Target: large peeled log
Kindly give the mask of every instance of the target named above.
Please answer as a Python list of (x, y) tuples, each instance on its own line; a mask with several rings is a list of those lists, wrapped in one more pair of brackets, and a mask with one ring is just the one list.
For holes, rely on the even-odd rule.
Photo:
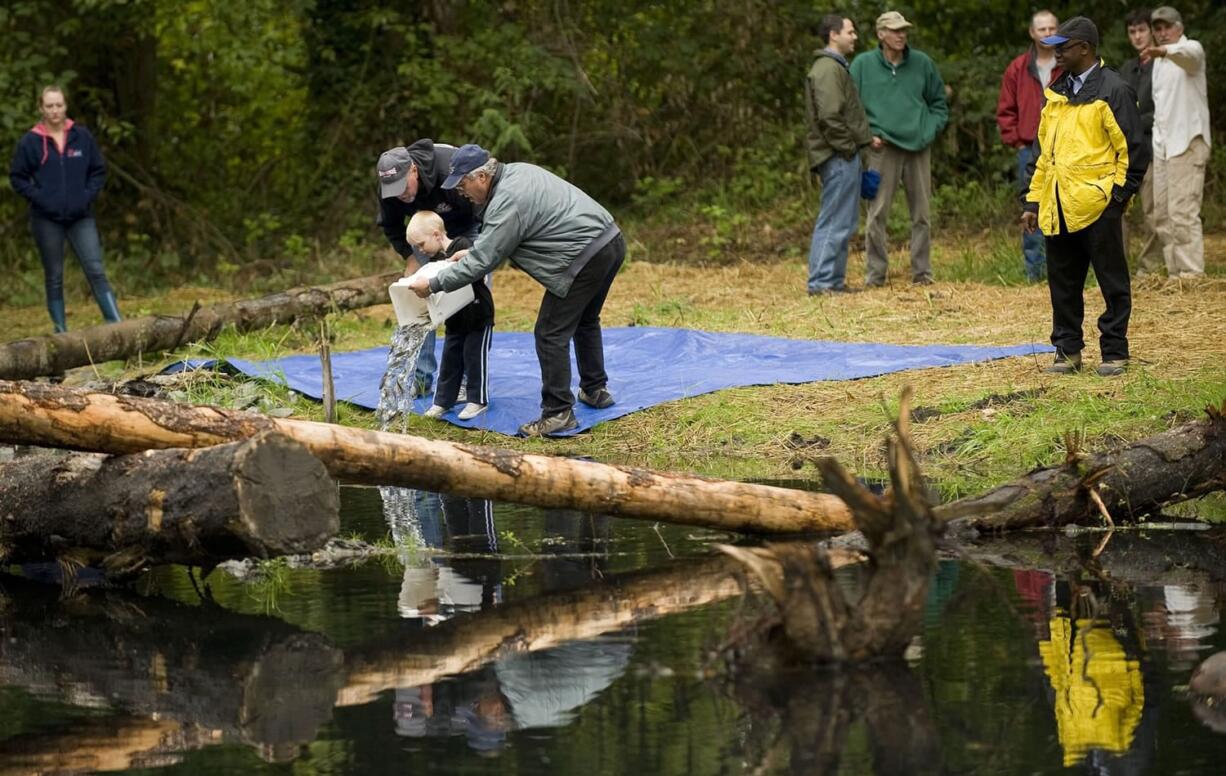
[(204, 564), (234, 557), (261, 557), (308, 552), (319, 547), (338, 531), (339, 511), (337, 486), (321, 463), (300, 443), (273, 432), (244, 441), (197, 449), (170, 449), (110, 457), (98, 454), (38, 455), (15, 459), (0, 468), (0, 544), (10, 562), (56, 558), (69, 549), (124, 554), (134, 561)]

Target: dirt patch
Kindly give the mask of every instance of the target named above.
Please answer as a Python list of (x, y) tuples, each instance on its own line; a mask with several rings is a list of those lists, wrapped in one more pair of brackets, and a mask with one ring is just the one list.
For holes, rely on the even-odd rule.
[[(1039, 388), (1013, 392), (1006, 394), (992, 394), (973, 402), (958, 412), (1000, 407), (1015, 403), (1035, 399), (1046, 393), (1045, 389)], [(938, 408), (921, 406), (913, 409), (910, 416), (913, 422), (918, 423), (947, 414)]]

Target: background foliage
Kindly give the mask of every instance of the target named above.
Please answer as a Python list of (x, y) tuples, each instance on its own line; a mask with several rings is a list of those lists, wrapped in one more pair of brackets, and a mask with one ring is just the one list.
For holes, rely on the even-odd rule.
[[(753, 211), (785, 223), (810, 220), (813, 194), (803, 165), (801, 79), (811, 59), (818, 19), (828, 8), (805, 0), (467, 0), (406, 3), (380, 0), (12, 0), (0, 7), (0, 127), (11, 146), (36, 119), (35, 97), (44, 82), (67, 86), (71, 115), (99, 134), (113, 174), (98, 210), (112, 262), (122, 262), (130, 284), (274, 276), (307, 260), (363, 252), (381, 244), (374, 218), (373, 162), (382, 149), (426, 136), (451, 142), (479, 141), (504, 160), (532, 160), (568, 176), (625, 217), (693, 217), (710, 223), (709, 250), (717, 254)], [(870, 0), (854, 0), (843, 7), (862, 30), (861, 50), (872, 45), (872, 20), (889, 6), (916, 22), (911, 42), (934, 56), (953, 91), (951, 124), (938, 143), (934, 172), (942, 223), (981, 226), (1007, 201), (1012, 154), (999, 143), (993, 115), (1000, 71), (1024, 47), (1031, 6), (1000, 0), (918, 0), (896, 5)], [(0, 266), (22, 278), (7, 296), (38, 298), (39, 278), (21, 200), (10, 192), (0, 196)], [(1226, 96), (1226, 11), (1210, 0), (1180, 3), (1190, 32), (1209, 52), (1212, 106)], [(1119, 0), (1052, 4), (1058, 14), (1085, 13), (1100, 22), (1107, 62), (1119, 63), (1130, 54), (1122, 19), (1129, 6)], [(1217, 153), (1207, 201), (1222, 187), (1223, 155)]]

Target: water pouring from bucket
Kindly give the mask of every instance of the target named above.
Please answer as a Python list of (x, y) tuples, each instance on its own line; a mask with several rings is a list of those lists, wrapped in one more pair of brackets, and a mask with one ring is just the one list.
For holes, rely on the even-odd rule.
[(390, 430), (394, 419), (410, 414), (414, 398), (414, 371), (422, 344), (428, 332), (440, 325), (450, 316), (472, 302), (475, 296), (469, 285), (452, 292), (438, 292), (425, 299), (419, 297), (409, 288), (409, 284), (418, 277), (432, 279), (443, 266), (444, 262), (428, 262), (411, 276), (399, 279), (389, 287), (389, 294), (399, 324), (393, 334), (387, 365), (380, 389), (380, 398), (377, 415), (381, 430)]

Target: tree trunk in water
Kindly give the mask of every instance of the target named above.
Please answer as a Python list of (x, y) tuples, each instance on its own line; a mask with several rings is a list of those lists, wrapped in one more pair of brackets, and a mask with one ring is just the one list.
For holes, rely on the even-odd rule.
[(115, 573), (145, 562), (207, 564), (234, 557), (259, 557), (308, 552), (322, 546), (339, 528), (337, 487), (322, 464), (299, 443), (272, 432), (247, 440), (197, 450), (169, 449), (118, 456), (76, 453), (61, 457), (28, 456), (0, 466), (0, 552), (11, 562), (53, 559), (70, 550), (92, 556), (98, 550), (110, 556), (103, 564)]
[(664, 570), (633, 574), (590, 588), (542, 596), (457, 617), (424, 632), (411, 641), (355, 650), (347, 656), (348, 680), (338, 697), (339, 706), (368, 703), (390, 688), (428, 685), (445, 677), (471, 671), (509, 652), (532, 652), (551, 648), (568, 641), (585, 640), (653, 618), (685, 611), (741, 595), (744, 589), (736, 564), (721, 556), (694, 563), (673, 563)]
[(245, 438), (273, 429), (304, 444), (339, 479), (360, 483), (396, 485), (510, 502), (696, 525), (720, 530), (757, 533), (789, 533), (851, 529), (849, 508), (839, 498), (826, 494), (606, 465), (587, 461), (544, 456), (305, 421), (273, 419), (253, 413), (85, 391), (41, 384), (0, 381), (0, 441), (112, 453), (128, 453), (157, 448), (206, 446)]
[(936, 565), (935, 540), (943, 528), (933, 515), (909, 439), (910, 388), (903, 391), (895, 435), (887, 443), (891, 488), (884, 496), (876, 496), (848, 474), (832, 457), (818, 461), (827, 485), (852, 508), (854, 519), (869, 546), (868, 562), (864, 565), (863, 595), (851, 601), (833, 575), (837, 558), (822, 547), (806, 543), (772, 544), (762, 548), (718, 547), (741, 562), (760, 579), (777, 606), (785, 662), (854, 663), (882, 657), (900, 657), (914, 636), (920, 632), (929, 582)]
[(1221, 408), (1209, 407), (1207, 418), (1143, 439), (1118, 450), (1087, 456), (1078, 452), (1078, 442), (1073, 436), (1067, 437), (1068, 458), (1062, 466), (1040, 469), (983, 494), (937, 508), (938, 517), (952, 521), (950, 529), (1004, 530), (1105, 521), (1104, 508), (1113, 520), (1134, 521), (1165, 506), (1226, 488), (1226, 419)]
[(68, 369), (135, 356), (142, 353), (173, 349), (192, 342), (213, 339), (226, 325), (233, 325), (240, 333), (281, 323), (289, 323), (298, 318), (322, 315), (333, 311), (361, 308), (388, 302), (387, 287), (400, 276), (396, 272), (314, 287), (302, 287), (255, 299), (224, 303), (205, 308), (196, 307), (184, 316), (150, 316), (68, 332), (16, 341), (0, 346), (0, 379), (26, 379), (38, 376), (59, 374)]
[(0, 674), (7, 684), (18, 685), (39, 696), (73, 694), (76, 700), (92, 697), (129, 714), (176, 722), (185, 729), (202, 728), (222, 735), (209, 735), (208, 744), (242, 743), (267, 751), (287, 750), (291, 754), (317, 737), (319, 728), (330, 719), (338, 690), (344, 683), (344, 654), (321, 634), (304, 631), (277, 618), (234, 613), (208, 601), (201, 606), (189, 606), (156, 596), (138, 597), (118, 591), (93, 591), (65, 600), (57, 588), (6, 575), (0, 577), (8, 597), (0, 618)]

